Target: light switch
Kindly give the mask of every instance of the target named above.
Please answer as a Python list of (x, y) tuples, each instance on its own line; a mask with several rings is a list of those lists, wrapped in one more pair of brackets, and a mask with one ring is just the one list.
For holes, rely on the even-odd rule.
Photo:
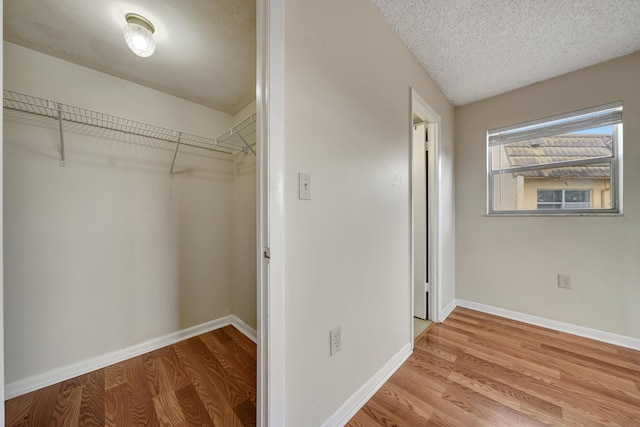
[(311, 200), (311, 175), (306, 173), (299, 173), (299, 200)]

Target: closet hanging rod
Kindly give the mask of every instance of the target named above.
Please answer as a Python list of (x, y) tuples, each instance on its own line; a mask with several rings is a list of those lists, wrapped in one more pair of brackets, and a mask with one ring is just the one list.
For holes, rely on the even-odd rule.
[[(153, 138), (187, 146), (230, 154), (237, 152), (246, 152), (250, 150), (255, 153), (251, 146), (237, 140), (236, 136), (245, 137), (255, 132), (256, 114), (253, 114), (242, 121), (217, 138), (210, 138), (182, 132), (129, 119), (74, 106), (3, 89), (3, 104), (4, 108), (52, 118), (56, 120), (82, 124), (130, 134)], [(61, 129), (61, 141), (63, 136)]]

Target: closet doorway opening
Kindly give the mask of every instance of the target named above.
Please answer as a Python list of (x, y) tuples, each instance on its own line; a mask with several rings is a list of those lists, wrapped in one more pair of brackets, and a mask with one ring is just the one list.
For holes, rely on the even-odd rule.
[[(232, 325), (250, 340), (256, 341), (257, 315), (257, 225), (256, 127), (256, 11), (259, 1), (236, 0), (232, 9), (222, 1), (184, 3), (160, 1), (116, 2), (71, 0), (72, 7), (37, 8), (37, 0), (17, 2), (5, 2), (3, 61), (3, 214), (4, 360), (5, 397), (15, 398), (90, 371), (102, 369), (118, 360), (135, 358), (188, 337)], [(153, 23), (157, 47), (150, 58), (141, 58), (129, 49), (122, 34), (129, 14), (139, 15)], [(256, 394), (254, 381), (246, 380), (242, 391), (252, 398)], [(240, 374), (243, 379), (256, 370), (251, 366)], [(246, 345), (250, 357), (257, 351)], [(68, 26), (70, 20), (83, 25)]]
[(412, 89), (412, 122), (411, 143), (412, 151), (411, 166), (412, 174), (411, 197), (411, 275), (412, 337), (417, 338), (430, 326), (430, 322), (438, 320), (439, 300), (438, 275), (437, 262), (438, 258), (437, 201), (437, 153), (440, 131), (440, 117), (416, 91)]

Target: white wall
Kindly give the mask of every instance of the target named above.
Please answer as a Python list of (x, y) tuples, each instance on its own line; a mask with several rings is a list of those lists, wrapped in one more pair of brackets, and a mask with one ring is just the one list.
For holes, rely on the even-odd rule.
[[(36, 94), (41, 97), (110, 114), (195, 134), (216, 137), (228, 129), (232, 123), (232, 116), (222, 112), (130, 82), (58, 59), (8, 42), (4, 42), (5, 67), (4, 74), (5, 89), (26, 93)], [(9, 61), (12, 57), (20, 59)]]
[(246, 106), (239, 112), (234, 116), (233, 121), (233, 125), (240, 123), (240, 122), (256, 112), (256, 100), (254, 100)]
[[(236, 155), (234, 162), (234, 175), (232, 191), (232, 214), (233, 218), (232, 235), (232, 286), (231, 293), (233, 313), (254, 329), (257, 328), (257, 305), (256, 238), (256, 156), (250, 152)], [(235, 125), (250, 115), (256, 112), (256, 104), (255, 100), (233, 117)], [(247, 142), (252, 143), (254, 138)]]
[[(65, 126), (66, 167), (59, 167), (59, 137), (56, 121), (5, 111), (4, 132), (4, 257), (5, 263), (6, 379), (8, 383), (112, 351), (229, 314), (231, 310), (231, 240), (233, 163), (231, 156), (199, 151), (197, 156), (186, 151), (179, 154), (173, 179), (169, 175), (174, 145), (69, 125)], [(216, 137), (233, 124), (229, 115), (5, 42), (4, 61), (4, 88), (60, 101), (205, 136)]]
[[(453, 212), (452, 181), (454, 109), (385, 22), (372, 4), (366, 0), (299, 1), (285, 2), (285, 151), (286, 155), (285, 216), (285, 419), (288, 426), (318, 426), (330, 417), (391, 358), (410, 342), (410, 202), (411, 110), (410, 87), (414, 87), (443, 118), (443, 158), (442, 178), (446, 183), (446, 212)], [(442, 255), (447, 270), (444, 297), (453, 300), (453, 242), (449, 242)], [(312, 174), (312, 201), (298, 200), (298, 171)], [(342, 326), (342, 351), (333, 357), (329, 357), (329, 330), (338, 325)], [(442, 233), (450, 237), (453, 233), (452, 213)]]
[[(640, 173), (640, 89), (640, 53), (631, 55), (459, 108), (456, 113), (456, 297), (463, 299), (550, 319), (636, 338), (640, 338), (640, 262)], [(624, 217), (486, 217), (486, 130), (603, 104), (622, 99), (624, 106)], [(557, 289), (557, 272), (572, 275), (574, 285), (572, 290)]]

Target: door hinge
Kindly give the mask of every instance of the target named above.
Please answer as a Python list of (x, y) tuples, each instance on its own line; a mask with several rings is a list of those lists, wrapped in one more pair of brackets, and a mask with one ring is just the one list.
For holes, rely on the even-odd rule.
[(270, 251), (270, 247), (269, 249), (268, 247), (264, 249), (264, 258), (268, 260), (271, 259)]

